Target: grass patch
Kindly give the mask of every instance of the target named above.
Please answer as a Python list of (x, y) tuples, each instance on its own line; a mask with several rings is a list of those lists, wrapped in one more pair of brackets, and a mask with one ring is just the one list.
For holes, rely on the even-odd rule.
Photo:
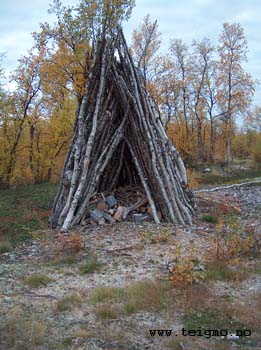
[(73, 344), (73, 339), (71, 337), (67, 337), (63, 339), (62, 344), (62, 345), (66, 347), (74, 345)]
[(8, 252), (12, 250), (12, 248), (13, 248), (11, 243), (8, 241), (0, 241), (0, 254), (3, 254)]
[(104, 304), (102, 305), (100, 305), (96, 308), (95, 313), (97, 317), (98, 318), (103, 320), (110, 319), (115, 319), (124, 313), (120, 305), (116, 305)]
[(217, 222), (217, 218), (212, 215), (208, 214), (203, 214), (200, 219), (202, 220), (200, 221), (206, 221), (204, 222), (212, 223), (216, 224)]
[[(114, 302), (123, 305), (120, 310), (121, 314), (129, 315), (143, 310), (148, 311), (160, 311), (168, 308), (171, 303), (173, 303), (173, 286), (169, 283), (160, 281), (160, 282), (151, 281), (150, 279), (145, 281), (137, 282), (126, 288), (106, 287), (100, 287), (95, 289), (90, 297), (89, 301), (95, 305), (101, 303), (112, 306)], [(104, 304), (102, 308), (106, 309)], [(108, 311), (108, 315), (111, 310)], [(112, 309), (114, 313), (116, 312)], [(106, 313), (105, 309), (104, 313)]]
[[(231, 173), (228, 175), (224, 176), (216, 174), (217, 173), (204, 174), (199, 170), (201, 169), (196, 169), (199, 171), (196, 176), (196, 178), (199, 184), (203, 185), (220, 185), (225, 184), (238, 183), (256, 178), (261, 176), (261, 168), (259, 167), (260, 168), (250, 169), (241, 170), (239, 169), (231, 169)], [(225, 172), (227, 172), (227, 169), (225, 169)]]
[(184, 322), (184, 328), (187, 330), (196, 330), (200, 328), (204, 331), (211, 329), (214, 330), (218, 330), (225, 329), (232, 333), (238, 329), (247, 329), (247, 326), (238, 320), (234, 319), (233, 317), (229, 317), (220, 310), (208, 308), (209, 309), (197, 310), (192, 309), (190, 313), (185, 317)]
[(47, 285), (49, 283), (53, 281), (49, 276), (42, 274), (34, 274), (25, 279), (25, 283), (32, 288), (37, 288), (43, 285)]
[(130, 315), (137, 312), (138, 308), (137, 309), (137, 305), (133, 304), (133, 302), (127, 302), (126, 304), (125, 302), (124, 309), (125, 313), (128, 315)]
[(76, 263), (77, 261), (76, 256), (74, 255), (64, 255), (66, 256), (61, 256), (53, 259), (53, 260), (48, 263), (48, 265), (53, 266), (68, 265), (72, 265)]
[(86, 263), (81, 266), (80, 266), (79, 270), (81, 275), (93, 273), (99, 271), (102, 265), (98, 260), (97, 256), (90, 256)]
[(228, 267), (229, 266), (222, 261), (218, 261), (218, 260), (212, 262), (208, 264), (206, 269), (204, 272), (204, 279), (210, 281), (212, 280), (237, 281), (239, 282), (247, 278), (248, 274), (246, 270), (240, 268), (240, 270), (236, 269), (232, 269)]
[(99, 287), (95, 289), (91, 296), (90, 301), (95, 304), (100, 303), (112, 301), (123, 301), (126, 296), (126, 292), (124, 288), (112, 287), (108, 287), (104, 286), (106, 287)]
[(46, 345), (47, 326), (42, 320), (36, 319), (35, 315), (31, 316), (27, 316), (25, 310), (23, 310), (19, 307), (16, 306), (8, 312), (7, 318), (0, 322), (0, 344), (3, 345), (3, 349), (8, 350), (8, 349), (27, 350), (34, 350), (41, 346)]
[[(161, 311), (169, 307), (173, 302), (172, 298), (173, 288), (171, 284), (166, 282), (156, 282), (149, 280), (138, 282), (126, 288), (108, 287), (102, 287), (96, 288), (90, 298), (90, 302), (96, 306), (96, 315), (100, 318), (115, 318), (120, 315), (128, 315), (142, 311)], [(96, 305), (101, 304), (103, 305)]]
[[(174, 336), (168, 338), (171, 338), (166, 340), (164, 344), (166, 349), (173, 350), (181, 350), (182, 348), (181, 344), (183, 344), (183, 349), (186, 349), (187, 347), (187, 340), (183, 338), (185, 337), (183, 336), (172, 337)], [(222, 350), (224, 350), (223, 348)]]
[(137, 311), (139, 310), (154, 311), (160, 311), (166, 309), (171, 302), (172, 298), (172, 293), (171, 293), (173, 286), (165, 282), (160, 282), (162, 281), (156, 282), (148, 280), (147, 281), (143, 281), (135, 283), (127, 289), (127, 303), (135, 306)]
[(72, 337), (75, 338), (83, 338), (85, 339), (90, 338), (95, 336), (95, 333), (93, 331), (86, 328), (80, 328), (76, 330), (72, 333)]
[(54, 197), (57, 190), (57, 184), (44, 183), (43, 184), (23, 186), (5, 190), (0, 190), (0, 233), (9, 240), (12, 245), (14, 246), (23, 241), (32, 237), (32, 233), (36, 230), (43, 229), (47, 227), (48, 218)]
[(56, 307), (56, 311), (61, 312), (67, 311), (71, 311), (73, 307), (74, 307), (83, 303), (84, 301), (79, 295), (75, 294), (71, 294), (66, 296), (57, 302)]

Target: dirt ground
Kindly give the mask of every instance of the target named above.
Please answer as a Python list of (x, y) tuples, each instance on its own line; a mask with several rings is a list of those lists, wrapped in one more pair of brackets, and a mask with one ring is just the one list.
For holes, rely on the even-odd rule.
[[(204, 221), (202, 216), (206, 213), (215, 217), (221, 205), (234, 208), (237, 213), (237, 227), (243, 234), (260, 235), (261, 186), (244, 187), (205, 193), (197, 193), (198, 210), (192, 227), (165, 224), (157, 225), (151, 222), (140, 224), (128, 222), (92, 227), (82, 227), (74, 232), (72, 249), (79, 250), (78, 254), (67, 250), (61, 241), (66, 239), (51, 231), (40, 231), (35, 233), (34, 240), (18, 247), (14, 251), (0, 255), (0, 349), (34, 349), (125, 350), (198, 349), (261, 349), (261, 268), (259, 255), (247, 255), (231, 260), (229, 268), (234, 274), (220, 278), (210, 277), (206, 272), (211, 261), (215, 261), (215, 236), (218, 223)], [(193, 271), (187, 272), (185, 265), (183, 272), (193, 274), (197, 270), (199, 278), (191, 285), (178, 285), (171, 280), (175, 266), (181, 261), (186, 258), (193, 262)], [(206, 325), (211, 329), (226, 329), (231, 325), (228, 335), (207, 336)], [(251, 335), (237, 339), (233, 328), (251, 330)], [(29, 277), (40, 274), (50, 279), (40, 281), (35, 287)], [(172, 330), (171, 336), (151, 335), (150, 330), (165, 330)], [(192, 331), (190, 335), (185, 335), (189, 326)]]

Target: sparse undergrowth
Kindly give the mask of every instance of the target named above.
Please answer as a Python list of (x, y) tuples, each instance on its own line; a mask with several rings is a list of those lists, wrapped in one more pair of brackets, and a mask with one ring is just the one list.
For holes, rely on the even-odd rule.
[(95, 255), (91, 255), (86, 262), (80, 266), (79, 270), (81, 275), (93, 273), (98, 271), (101, 269), (102, 263), (99, 261), (97, 256)]
[(172, 294), (173, 289), (170, 282), (145, 280), (144, 281), (138, 282), (124, 288), (110, 287), (100, 287), (95, 290), (94, 291), (90, 298), (90, 302), (95, 305), (95, 312), (98, 318), (114, 318), (119, 315), (124, 316), (143, 311), (159, 312), (164, 310), (171, 304), (173, 295)]
[(243, 182), (247, 180), (256, 179), (254, 178), (259, 178), (261, 173), (260, 165), (256, 168), (249, 169), (243, 170), (237, 169), (239, 170), (232, 170), (230, 174), (227, 174), (227, 170), (226, 172), (225, 170), (225, 174), (220, 173), (220, 169), (219, 171), (215, 171), (215, 170), (211, 173), (205, 173), (207, 174), (202, 173), (203, 168), (207, 167), (206, 166), (205, 164), (203, 167), (199, 167), (197, 170), (196, 175), (196, 180), (198, 184), (202, 187), (202, 185), (225, 185)]
[(16, 306), (10, 310), (8, 316), (6, 320), (0, 319), (0, 346), (3, 345), (5, 349), (30, 350), (38, 349), (38, 347), (42, 346), (48, 342), (47, 331), (47, 324), (41, 320), (37, 319), (36, 315), (27, 315), (26, 311), (19, 306)]
[(44, 274), (40, 274), (36, 273), (37, 274), (33, 274), (25, 279), (25, 284), (32, 288), (37, 288), (41, 286), (45, 286), (49, 283), (53, 281), (50, 277)]
[(207, 222), (216, 224), (217, 222), (217, 218), (212, 215), (208, 214), (204, 214), (201, 216), (201, 220)]
[(60, 312), (69, 311), (71, 310), (78, 305), (82, 304), (84, 301), (79, 295), (75, 294), (70, 294), (72, 295), (68, 295), (61, 299), (56, 303), (56, 311)]
[[(233, 340), (233, 346), (239, 350), (259, 350), (258, 339), (260, 331), (261, 298), (256, 289), (260, 280), (260, 261), (254, 238), (255, 228), (253, 222), (243, 221), (241, 213), (227, 212), (228, 207), (224, 204), (208, 212), (219, 220), (215, 225), (200, 223), (201, 227), (207, 227), (208, 231), (202, 240), (202, 250), (195, 249), (201, 236), (194, 231), (192, 236), (189, 230), (184, 233), (184, 240), (177, 241), (178, 234), (172, 237), (165, 225), (154, 229), (152, 225), (144, 225), (137, 234), (130, 234), (129, 238), (139, 242), (138, 249), (120, 250), (118, 254), (107, 253), (105, 248), (117, 248), (116, 242), (122, 242), (126, 237), (126, 226), (118, 237), (118, 223), (117, 230), (108, 233), (104, 228), (96, 230), (99, 234), (90, 237), (96, 241), (92, 246), (88, 237), (76, 232), (70, 241), (71, 245), (69, 250), (62, 244), (66, 241), (61, 237), (58, 255), (54, 254), (53, 260), (37, 257), (37, 273), (33, 274), (32, 264), (36, 263), (33, 259), (26, 261), (25, 270), (17, 277), (7, 270), (0, 271), (0, 295), (4, 297), (0, 307), (0, 346), (7, 350), (55, 350), (70, 349), (75, 350), (82, 346), (90, 348), (98, 346), (102, 349), (142, 350), (146, 347), (155, 350), (180, 350), (182, 343), (188, 349), (196, 349), (231, 350), (231, 341), (225, 339), (201, 337), (155, 337), (153, 343), (147, 329), (188, 328), (205, 330), (220, 327), (233, 331), (237, 329), (251, 329), (254, 335), (246, 339)], [(152, 268), (155, 277), (166, 278), (168, 273), (166, 267), (166, 261), (172, 262), (170, 276), (171, 281), (146, 279), (146, 270)], [(45, 276), (46, 264), (55, 276), (55, 285), (41, 276)], [(27, 306), (18, 314), (13, 312), (13, 305), (21, 302), (20, 296)], [(1, 287), (2, 282), (7, 275), (13, 276), (7, 279), (8, 288)], [(23, 289), (14, 295), (15, 288), (11, 280)], [(111, 286), (117, 280), (120, 287), (104, 286), (106, 279)], [(130, 270), (133, 274), (126, 284), (125, 277)], [(105, 247), (107, 237), (111, 238), (114, 242)], [(40, 237), (36, 236), (37, 244), (32, 247), (38, 250)], [(23, 285), (23, 281), (31, 288), (42, 288), (38, 290), (31, 290)], [(4, 263), (9, 259), (7, 255), (0, 257)], [(217, 251), (216, 237), (220, 237), (220, 244)], [(16, 256), (20, 247), (16, 247), (12, 255)], [(207, 247), (207, 254), (202, 257), (201, 253)], [(132, 282), (133, 275), (137, 278), (137, 282)], [(24, 255), (24, 245), (19, 256)], [(134, 273), (144, 270), (143, 275)], [(98, 254), (86, 255), (90, 251)], [(33, 313), (27, 311), (33, 306)], [(16, 265), (11, 262), (11, 270)], [(180, 244), (181, 252), (176, 249)], [(45, 245), (45, 240), (41, 240), (41, 244)], [(42, 321), (48, 318), (48, 323)], [(169, 255), (164, 254), (168, 249)], [(18, 265), (25, 263), (19, 261)]]
[(206, 269), (203, 274), (204, 278), (204, 280), (209, 281), (213, 280), (214, 281), (222, 280), (240, 282), (248, 277), (249, 273), (250, 272), (245, 269), (241, 268), (240, 266), (236, 267), (233, 269), (228, 266), (224, 261), (216, 260), (218, 261), (211, 261), (211, 262), (207, 264)]
[(32, 234), (35, 230), (46, 229), (51, 207), (57, 188), (57, 184), (45, 183), (42, 184), (23, 186), (6, 190), (0, 190), (0, 233), (9, 240), (12, 245), (16, 245), (25, 240), (32, 238)]
[(12, 246), (10, 242), (5, 240), (6, 241), (0, 241), (0, 254), (3, 254), (8, 252), (12, 250)]

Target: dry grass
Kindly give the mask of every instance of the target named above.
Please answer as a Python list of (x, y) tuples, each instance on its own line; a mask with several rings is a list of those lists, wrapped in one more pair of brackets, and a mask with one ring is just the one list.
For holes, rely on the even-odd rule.
[(125, 303), (125, 310), (129, 313), (135, 312), (140, 310), (155, 311), (161, 310), (167, 307), (169, 304), (171, 296), (172, 286), (168, 283), (159, 281), (159, 282), (148, 280), (143, 281), (134, 283), (128, 287), (124, 288), (106, 287), (101, 287), (96, 289), (93, 294), (91, 298), (92, 301), (97, 303), (102, 302), (107, 302), (112, 301)]
[(100, 261), (99, 263), (97, 256), (93, 255), (95, 256), (90, 256), (86, 263), (82, 265), (81, 265), (79, 270), (81, 275), (97, 272), (99, 271), (102, 265)]
[[(260, 326), (261, 324), (261, 294), (260, 292), (257, 296), (246, 302), (244, 304), (240, 303), (235, 303), (233, 310), (233, 315), (243, 323), (247, 324), (249, 328), (253, 331), (258, 331), (258, 329), (260, 334), (261, 332)], [(261, 336), (261, 334), (258, 335)]]
[(96, 304), (96, 303), (109, 302), (114, 301), (123, 300), (124, 294), (125, 294), (125, 290), (122, 288), (113, 287), (109, 287), (105, 286), (106, 287), (99, 287), (94, 290), (90, 298), (90, 302)]
[(8, 252), (12, 250), (12, 246), (10, 242), (6, 240), (2, 241), (0, 241), (0, 254), (3, 254)]
[(139, 282), (137, 282), (125, 288), (109, 287), (99, 287), (94, 290), (89, 300), (91, 304), (96, 304), (95, 313), (98, 318), (105, 319), (111, 319), (136, 313), (142, 311), (148, 311), (153, 312), (166, 310), (169, 306), (173, 304), (173, 288), (171, 283), (157, 281), (146, 280)]
[(53, 281), (50, 277), (44, 274), (32, 274), (32, 275), (25, 279), (25, 283), (32, 288), (37, 288), (41, 286), (46, 285), (51, 282)]
[(10, 310), (8, 316), (6, 320), (0, 324), (0, 345), (4, 344), (3, 345), (5, 350), (11, 349), (28, 350), (35, 350), (37, 347), (46, 343), (46, 339), (47, 325), (40, 320), (35, 318), (35, 315), (26, 316), (25, 311), (20, 307), (16, 306)]
[(160, 281), (154, 282), (156, 281), (146, 280), (144, 281), (135, 283), (129, 287), (128, 286), (127, 293), (127, 299), (126, 303), (128, 309), (131, 309), (131, 306), (138, 311), (140, 310), (151, 311), (161, 311), (169, 307), (169, 305), (173, 303), (172, 296), (172, 287), (170, 283)]
[(182, 308), (184, 312), (185, 317), (189, 314), (190, 310), (197, 308), (201, 309), (209, 306), (214, 298), (210, 290), (206, 285), (202, 284), (194, 284), (179, 292), (181, 293), (177, 299), (176, 304), (178, 303)]
[(209, 263), (208, 264), (206, 270), (204, 273), (204, 279), (208, 281), (215, 280), (213, 281), (221, 280), (233, 282), (241, 282), (249, 276), (249, 272), (244, 268), (239, 267), (241, 266), (234, 267), (232, 270), (228, 265), (228, 264), (221, 260), (215, 260)]
[(76, 330), (72, 333), (72, 337), (75, 338), (80, 338), (87, 339), (92, 337), (95, 336), (94, 332), (92, 330), (85, 328), (80, 328)]
[(84, 302), (84, 301), (79, 295), (75, 294), (70, 294), (72, 295), (68, 295), (61, 299), (56, 303), (56, 311), (61, 312), (67, 311), (71, 311), (73, 307), (78, 306)]
[(101, 304), (103, 305), (98, 305), (95, 310), (95, 313), (98, 319), (103, 319), (101, 320), (110, 319), (116, 319), (121, 316), (124, 315), (124, 311), (121, 306), (121, 305), (116, 304), (110, 305), (112, 304)]

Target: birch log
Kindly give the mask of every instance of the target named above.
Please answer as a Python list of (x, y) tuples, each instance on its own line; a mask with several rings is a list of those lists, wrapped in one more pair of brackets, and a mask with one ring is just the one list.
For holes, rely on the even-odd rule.
[(177, 150), (168, 138), (151, 99), (145, 88), (142, 78), (134, 64), (121, 29), (116, 39), (107, 38), (104, 34), (98, 42), (94, 55), (94, 60), (86, 88), (86, 93), (78, 110), (72, 142), (64, 167), (58, 192), (53, 205), (50, 221), (52, 227), (59, 227), (64, 231), (68, 231), (75, 225), (79, 224), (88, 214), (88, 206), (94, 194), (101, 192), (112, 192), (122, 185), (134, 186), (138, 184), (142, 187), (152, 209), (153, 218), (156, 223), (160, 222), (159, 217), (168, 222), (183, 224), (191, 224), (194, 211), (194, 198), (188, 187), (185, 168), (182, 160)]

